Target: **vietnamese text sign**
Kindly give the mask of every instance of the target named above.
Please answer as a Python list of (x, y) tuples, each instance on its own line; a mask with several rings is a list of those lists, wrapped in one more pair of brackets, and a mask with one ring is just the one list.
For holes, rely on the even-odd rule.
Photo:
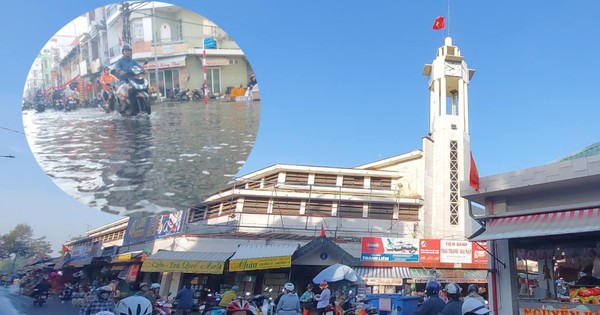
[(261, 270), (266, 269), (284, 268), (291, 267), (291, 256), (281, 256), (277, 257), (257, 258), (248, 259), (234, 260), (230, 260), (229, 265), (229, 271)]
[(441, 240), (440, 243), (440, 263), (471, 263), (472, 259), (472, 246), (471, 242), (467, 241)]
[(419, 250), (419, 262), (436, 263), (440, 262), (440, 239), (421, 239), (419, 245), (420, 243)]
[(472, 262), (475, 264), (487, 264), (488, 260), (487, 243), (485, 242), (472, 242), (473, 247), (472, 248)]
[(202, 261), (192, 261), (170, 260), (152, 260), (150, 259), (143, 262), (141, 272), (176, 272), (187, 273), (210, 274), (222, 274), (224, 270), (224, 262)]

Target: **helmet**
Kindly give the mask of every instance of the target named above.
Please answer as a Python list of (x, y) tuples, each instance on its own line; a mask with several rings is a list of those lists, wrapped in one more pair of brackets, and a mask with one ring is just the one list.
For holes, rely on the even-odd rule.
[(235, 291), (236, 293), (239, 289), (239, 287), (235, 285), (231, 287), (231, 290)]
[(478, 287), (474, 284), (470, 284), (468, 287), (468, 293), (477, 292), (478, 292)]
[(450, 298), (457, 299), (460, 297), (460, 293), (462, 289), (455, 283), (448, 283), (445, 288), (444, 290)]
[(293, 284), (288, 282), (288, 284), (287, 282), (284, 286), (284, 289), (288, 291), (293, 291), (295, 287), (294, 286)]
[(104, 293), (110, 293), (112, 292), (112, 288), (109, 286), (103, 286), (97, 289), (97, 294), (100, 295)]
[(108, 311), (101, 311), (94, 314), (95, 315), (116, 315), (112, 312)]
[(149, 287), (149, 284), (145, 282), (142, 283), (141, 282), (139, 286), (140, 288), (145, 287), (143, 286)]
[(150, 285), (150, 289), (160, 289), (161, 285), (160, 287), (160, 284), (156, 283), (154, 283)]
[(245, 300), (240, 299), (236, 299), (231, 302), (227, 308), (227, 313), (229, 314), (233, 312), (240, 311), (249, 311), (250, 307), (249, 303)]
[(146, 298), (142, 296), (131, 296), (121, 300), (116, 306), (114, 310), (116, 315), (152, 315), (153, 307), (150, 301)]
[(471, 299), (467, 299), (463, 302), (462, 309), (462, 314), (472, 313), (473, 314), (489, 314), (490, 312), (484, 304), (477, 299), (473, 298), (469, 298)]
[(430, 281), (426, 284), (425, 293), (429, 296), (431, 296), (435, 294), (439, 293), (440, 287), (439, 283), (436, 281)]
[(121, 50), (123, 53), (123, 50), (132, 50), (131, 46), (129, 45), (131, 44), (126, 43), (122, 46)]
[(319, 285), (321, 287), (327, 287), (328, 285), (329, 284), (325, 281), (321, 281)]

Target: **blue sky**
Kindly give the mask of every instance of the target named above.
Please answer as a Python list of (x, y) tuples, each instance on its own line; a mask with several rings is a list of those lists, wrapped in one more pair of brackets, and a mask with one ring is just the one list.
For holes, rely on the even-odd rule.
[[(253, 66), (261, 87), (261, 124), (254, 148), (239, 175), (255, 171), (276, 163), (350, 167), (421, 148), (421, 137), (428, 133), (428, 101), (427, 78), (422, 75), (423, 65), (432, 62), (438, 47), (442, 45), (447, 31), (432, 31), (433, 20), (440, 15), (447, 16), (447, 1), (346, 1), (342, 0), (266, 1), (219, 1), (175, 0), (169, 2), (194, 11), (209, 18), (227, 32), (241, 47)], [(481, 176), (542, 165), (599, 141), (595, 128), (600, 112), (597, 77), (600, 72), (598, 16), (600, 2), (594, 0), (568, 1), (479, 1), (453, 0), (449, 22), (450, 34), (471, 68), (476, 69), (469, 91), (471, 146)], [(20, 107), (20, 98), (29, 68), (40, 49), (58, 30), (82, 13), (111, 2), (98, 0), (78, 1), (10, 1), (0, 13), (0, 25), (3, 31), (0, 61), (4, 75), (0, 87), (0, 155), (16, 155), (15, 159), (0, 158), (0, 235), (5, 233), (19, 223), (29, 223), (38, 236), (46, 235), (57, 251), (62, 241), (119, 218), (85, 206), (61, 191), (44, 173), (31, 154), (23, 130)]]

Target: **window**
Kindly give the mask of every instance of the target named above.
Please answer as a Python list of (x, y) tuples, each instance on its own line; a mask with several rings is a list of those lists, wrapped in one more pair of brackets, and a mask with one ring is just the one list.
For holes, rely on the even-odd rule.
[(258, 198), (254, 197), (252, 198), (245, 198), (243, 205), (243, 210), (241, 210), (245, 213), (250, 213), (267, 214), (268, 210), (269, 198)]
[(306, 173), (286, 172), (285, 183), (288, 184), (294, 184), (307, 185), (308, 181), (308, 174)]
[(336, 186), (337, 180), (337, 175), (325, 174), (315, 174), (315, 178), (314, 182), (315, 186), (328, 186), (332, 187)]
[(298, 215), (300, 210), (301, 201), (296, 199), (275, 199), (273, 205), (273, 214), (290, 215)]
[(220, 69), (218, 68), (207, 68), (207, 81), (208, 89), (213, 93), (220, 93), (221, 89), (220, 84), (221, 86), (220, 77)]
[(368, 217), (372, 219), (393, 219), (394, 205), (395, 204), (374, 203), (370, 203), (369, 206), (368, 213)]
[(363, 216), (363, 203), (341, 202), (340, 203), (337, 210), (338, 217), (342, 217), (346, 218), (351, 217), (358, 218), (362, 218)]
[(277, 174), (272, 174), (264, 178), (264, 188), (271, 187), (272, 187), (278, 183), (278, 174), (276, 173)]
[(309, 201), (311, 202), (307, 202), (306, 207), (305, 213), (306, 215), (317, 216), (331, 216), (332, 210), (332, 202), (330, 201)]
[(377, 177), (371, 177), (370, 181), (370, 185), (371, 189), (390, 190), (391, 188), (391, 178)]
[(343, 187), (360, 188), (364, 188), (364, 177), (360, 176), (354, 176), (344, 175), (343, 180)]

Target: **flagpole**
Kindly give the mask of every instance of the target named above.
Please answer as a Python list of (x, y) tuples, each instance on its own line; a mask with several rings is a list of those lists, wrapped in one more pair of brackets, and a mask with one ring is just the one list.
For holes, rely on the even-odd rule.
[(450, 20), (451, 22), (450, 15), (450, 0), (448, 0), (448, 6), (447, 10), (448, 22), (446, 23), (447, 27), (446, 29), (447, 37), (450, 37)]

